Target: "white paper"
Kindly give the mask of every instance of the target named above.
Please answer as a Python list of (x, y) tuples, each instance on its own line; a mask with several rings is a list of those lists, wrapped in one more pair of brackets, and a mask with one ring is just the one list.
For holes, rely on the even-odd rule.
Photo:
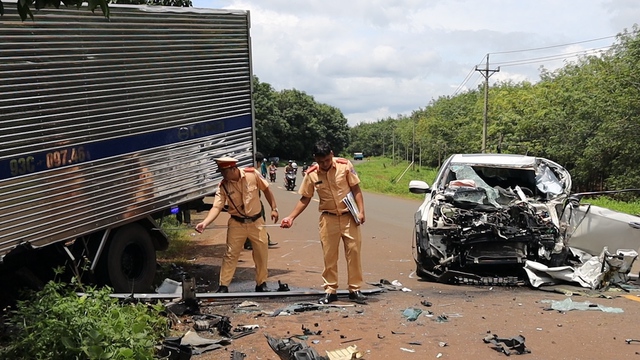
[(358, 215), (359, 215), (359, 210), (356, 203), (352, 192), (349, 192), (346, 197), (342, 199), (342, 201), (347, 207), (350, 212), (354, 218), (357, 224), (361, 224), (360, 223)]

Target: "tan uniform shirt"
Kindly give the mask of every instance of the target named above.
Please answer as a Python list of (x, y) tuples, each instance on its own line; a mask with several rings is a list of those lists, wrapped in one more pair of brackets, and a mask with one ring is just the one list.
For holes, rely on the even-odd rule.
[(322, 171), (317, 164), (308, 169), (298, 192), (302, 196), (311, 198), (314, 194), (314, 190), (318, 192), (319, 200), (319, 212), (326, 211), (333, 213), (344, 213), (348, 211), (346, 205), (341, 201), (351, 190), (351, 186), (359, 184), (360, 180), (351, 162), (347, 159), (334, 157), (332, 167), (327, 171)]
[(250, 217), (257, 215), (261, 213), (261, 205), (259, 196), (260, 190), (264, 191), (270, 184), (252, 168), (240, 169), (240, 179), (236, 181), (223, 180), (219, 185), (214, 200), (213, 206), (221, 210), (226, 202), (228, 205), (228, 211), (231, 216)]

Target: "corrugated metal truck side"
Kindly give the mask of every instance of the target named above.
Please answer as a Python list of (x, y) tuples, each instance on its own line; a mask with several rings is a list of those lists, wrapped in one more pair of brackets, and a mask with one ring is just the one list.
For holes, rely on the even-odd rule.
[(85, 9), (48, 9), (37, 11), (35, 21), (21, 22), (15, 10), (7, 8), (0, 20), (0, 142), (0, 258), (4, 268), (19, 267), (41, 255), (60, 254), (70, 261), (86, 257), (100, 280), (113, 286), (118, 291), (147, 291), (152, 284), (156, 266), (155, 250), (166, 248), (166, 237), (158, 230), (154, 220), (171, 208), (211, 195), (220, 179), (213, 158), (229, 154), (239, 159), (239, 165), (252, 165), (254, 142), (249, 12), (185, 8), (110, 5), (110, 20)]

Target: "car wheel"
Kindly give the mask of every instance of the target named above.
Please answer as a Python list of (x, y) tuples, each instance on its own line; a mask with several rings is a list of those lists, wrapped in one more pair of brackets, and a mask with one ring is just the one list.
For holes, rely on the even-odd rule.
[(436, 264), (433, 258), (428, 257), (424, 256), (420, 256), (416, 262), (416, 274), (421, 278), (425, 280), (433, 281), (437, 281), (439, 276), (441, 275), (441, 271), (435, 270)]
[(106, 256), (106, 268), (109, 282), (116, 292), (147, 292), (152, 286), (155, 277), (156, 267), (156, 253), (149, 232), (142, 226), (138, 224), (129, 224), (118, 229), (114, 234), (110, 242)]
[(424, 251), (420, 246), (420, 236), (417, 230), (414, 233), (414, 244), (416, 251), (415, 257), (416, 267), (416, 274), (421, 278), (425, 280), (433, 281), (437, 281), (438, 274), (435, 273), (436, 261), (430, 257), (428, 257)]

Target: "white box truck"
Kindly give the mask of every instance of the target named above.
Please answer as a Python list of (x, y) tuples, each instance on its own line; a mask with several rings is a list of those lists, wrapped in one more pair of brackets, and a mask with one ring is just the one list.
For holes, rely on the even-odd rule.
[(249, 12), (153, 6), (111, 5), (109, 19), (83, 8), (42, 9), (35, 13), (35, 21), (21, 21), (16, 11), (8, 6), (0, 20), (0, 211), (0, 268), (2, 272), (28, 268), (35, 264), (48, 268), (62, 262), (78, 267), (85, 258), (96, 280), (114, 287), (116, 292), (149, 291), (157, 268), (155, 251), (165, 249), (169, 243), (155, 221), (168, 214), (170, 209), (189, 204), (213, 193), (220, 179), (213, 159), (226, 154), (238, 158), (240, 166), (252, 164), (255, 145), (252, 94), (252, 78)]

